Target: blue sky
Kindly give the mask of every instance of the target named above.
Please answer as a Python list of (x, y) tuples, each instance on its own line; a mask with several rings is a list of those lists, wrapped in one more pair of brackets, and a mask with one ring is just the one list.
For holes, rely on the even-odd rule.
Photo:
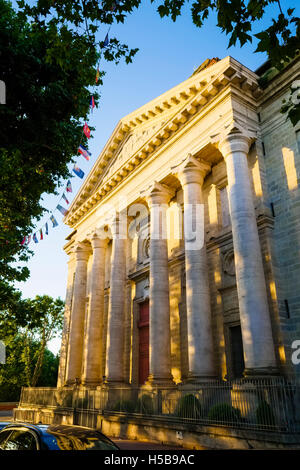
[[(124, 25), (112, 25), (110, 37), (116, 36), (119, 40), (127, 44), (132, 48), (138, 47), (139, 51), (131, 64), (127, 65), (122, 63), (116, 66), (110, 63), (102, 63), (100, 67), (108, 72), (104, 78), (104, 84), (101, 90), (102, 96), (98, 109), (95, 109), (89, 123), (96, 128), (90, 141), (91, 161), (87, 162), (83, 157), (79, 156), (77, 162), (84, 172), (86, 177), (120, 118), (186, 79), (192, 74), (194, 69), (207, 58), (217, 57), (221, 59), (230, 55), (251, 69), (254, 70), (266, 60), (265, 54), (253, 54), (257, 44), (248, 44), (242, 48), (234, 47), (227, 49), (228, 39), (215, 25), (216, 19), (213, 14), (201, 29), (193, 25), (188, 4), (175, 24), (168, 18), (161, 19), (156, 10), (156, 1), (153, 5), (149, 0), (143, 2), (142, 7), (129, 16)], [(62, 248), (65, 243), (65, 238), (72, 229), (63, 225), (60, 213), (56, 212), (55, 216), (60, 226), (49, 230), (49, 235), (37, 244), (30, 243), (35, 253), (28, 264), (31, 274), (29, 281), (17, 284), (25, 298), (46, 294), (64, 299), (65, 295), (67, 272), (67, 258)], [(277, 15), (278, 9), (277, 4), (270, 7), (266, 19), (257, 23), (254, 28), (257, 32), (268, 26), (273, 12)], [(43, 199), (44, 206), (51, 211), (57, 206), (59, 196), (47, 195)], [(73, 193), (70, 197), (71, 201), (82, 184), (81, 178), (72, 178)], [(281, 5), (285, 12), (288, 7), (297, 7), (297, 1), (282, 0)], [(108, 28), (104, 26), (99, 39), (104, 39)], [(48, 218), (49, 213), (37, 225), (38, 230)], [(50, 348), (57, 352), (58, 345), (57, 340)]]

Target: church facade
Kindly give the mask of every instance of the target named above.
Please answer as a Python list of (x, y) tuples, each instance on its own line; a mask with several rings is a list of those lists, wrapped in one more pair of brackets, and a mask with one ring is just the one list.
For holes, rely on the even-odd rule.
[(299, 77), (299, 63), (296, 59), (282, 71), (271, 76), (263, 89), (258, 79), (265, 72), (262, 68), (255, 73), (231, 57), (207, 61), (188, 79), (120, 120), (72, 204), (64, 222), (72, 228), (64, 248), (69, 257), (65, 318), (60, 360), (58, 387), (79, 384), (86, 387), (190, 384), (215, 379), (232, 380), (244, 377), (296, 376), (300, 369), (292, 362), (293, 342), (300, 339), (300, 127), (294, 127), (280, 111), (283, 99), (289, 95), (290, 85)]

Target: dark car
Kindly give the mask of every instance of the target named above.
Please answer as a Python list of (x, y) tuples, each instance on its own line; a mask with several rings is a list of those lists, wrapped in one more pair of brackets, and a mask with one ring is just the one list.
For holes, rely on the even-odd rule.
[(112, 441), (100, 432), (96, 430), (84, 427), (63, 425), (36, 425), (25, 423), (11, 423), (0, 430), (0, 450), (91, 450), (106, 450), (113, 451), (119, 449)]
[(9, 420), (8, 422), (0, 422), (0, 432), (1, 430), (2, 429), (9, 424), (10, 424)]

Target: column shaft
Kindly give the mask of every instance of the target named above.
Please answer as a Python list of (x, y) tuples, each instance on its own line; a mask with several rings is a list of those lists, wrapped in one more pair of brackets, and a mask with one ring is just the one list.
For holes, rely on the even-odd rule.
[(67, 384), (73, 384), (75, 381), (80, 379), (81, 375), (83, 348), (84, 328), (86, 297), (87, 271), (87, 263), (90, 251), (87, 247), (78, 247), (76, 251), (76, 266), (74, 286), (73, 294), (73, 298), (69, 339), (68, 355), (66, 373), (66, 380)]
[(112, 244), (111, 265), (110, 290), (107, 335), (106, 375), (106, 381), (109, 383), (114, 383), (118, 384), (123, 382), (123, 365), (124, 343), (124, 320), (125, 298), (126, 276), (126, 234), (118, 220), (112, 224)]
[(150, 345), (149, 358), (149, 380), (153, 383), (172, 383), (171, 366), (170, 327), (169, 275), (168, 268), (168, 247), (166, 233), (165, 234), (167, 203), (171, 194), (169, 190), (163, 186), (156, 183), (148, 198), (148, 203), (150, 207), (150, 284), (149, 295), (150, 299), (149, 326)]
[(102, 356), (102, 329), (104, 309), (104, 292), (105, 270), (105, 249), (106, 241), (99, 238), (92, 238), (91, 243), (93, 251), (93, 259), (91, 273), (91, 287), (89, 307), (86, 328), (83, 368), (82, 383), (85, 385), (95, 386), (100, 384), (102, 380), (102, 372), (101, 368)]
[(70, 257), (68, 264), (68, 271), (67, 286), (65, 302), (64, 322), (61, 345), (60, 352), (60, 360), (59, 365), (57, 386), (58, 388), (64, 386), (65, 382), (66, 367), (69, 337), (69, 334), (72, 304), (73, 295), (74, 279), (74, 254), (71, 252)]
[[(204, 239), (204, 210), (202, 198), (202, 184), (204, 177), (203, 170), (197, 168), (198, 161), (194, 161), (194, 168), (187, 168), (183, 169), (180, 178), (183, 184), (184, 198), (185, 254), (186, 280), (186, 298), (187, 318), (188, 344), (189, 380), (194, 381), (198, 379), (203, 379), (215, 377), (212, 335), (212, 323), (210, 301), (210, 296), (205, 242)], [(192, 230), (193, 225), (195, 232), (195, 238), (192, 240), (187, 236)]]
[(247, 158), (249, 143), (247, 138), (238, 134), (231, 134), (218, 145), (225, 159), (227, 171), (229, 205), (232, 227), (236, 275), (245, 362), (245, 375), (264, 375), (276, 371), (276, 364), (265, 282), (262, 258), (252, 192), (250, 182)]

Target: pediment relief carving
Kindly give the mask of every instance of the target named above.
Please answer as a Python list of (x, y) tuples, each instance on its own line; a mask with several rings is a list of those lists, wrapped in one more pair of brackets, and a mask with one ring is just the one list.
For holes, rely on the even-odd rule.
[(146, 127), (139, 128), (125, 139), (118, 149), (116, 154), (106, 173), (101, 179), (101, 183), (103, 183), (108, 179), (127, 161), (146, 143), (148, 139), (149, 139), (164, 125), (165, 121), (163, 120)]
[(73, 202), (64, 222), (71, 226), (75, 223), (104, 197), (130, 173), (159, 148), (169, 140), (211, 101), (225, 87), (231, 82), (235, 86), (252, 93), (257, 87), (255, 74), (249, 71), (231, 58), (225, 58), (208, 68), (209, 74), (206, 69), (127, 116), (121, 120), (107, 143), (91, 173)]

